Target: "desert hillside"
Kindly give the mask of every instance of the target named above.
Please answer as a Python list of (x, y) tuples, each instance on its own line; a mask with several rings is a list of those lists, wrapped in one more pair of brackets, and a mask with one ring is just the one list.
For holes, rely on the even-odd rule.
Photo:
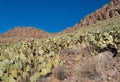
[(105, 20), (111, 18), (120, 14), (120, 0), (112, 0), (112, 1), (104, 6), (100, 9), (99, 9), (87, 16), (86, 15), (84, 19), (79, 22), (81, 23), (79, 23), (74, 27), (78, 27), (90, 25), (95, 23), (100, 20)]
[(32, 27), (25, 27), (19, 28), (21, 27), (17, 27), (13, 29), (12, 29), (9, 31), (0, 35), (0, 43), (4, 43), (5, 44), (10, 43), (14, 43), (22, 41), (27, 39), (31, 39), (32, 38), (36, 40), (37, 39), (49, 37), (53, 36), (58, 34), (59, 35), (73, 32), (74, 31), (79, 29), (80, 28), (91, 25), (91, 24), (95, 24), (96, 22), (109, 19), (115, 16), (118, 16), (120, 13), (120, 0), (112, 0), (112, 1), (104, 6), (100, 9), (99, 9), (92, 13), (87, 16), (85, 16), (83, 20), (82, 20), (74, 26), (72, 28), (68, 28), (61, 32), (53, 34), (48, 33), (36, 28)]
[(120, 80), (120, 16), (116, 16), (109, 19), (97, 22), (96, 24), (91, 25), (81, 28), (81, 30), (77, 30), (71, 33), (56, 36), (37, 40), (32, 40), (34, 39), (19, 42), (12, 44), (0, 44), (0, 82), (119, 82)]
[(120, 14), (120, 0), (111, 0), (111, 2), (105, 5), (101, 8), (90, 14), (84, 17), (85, 18), (81, 20), (81, 21), (71, 28), (68, 28), (61, 32), (61, 34), (69, 33), (74, 31), (84, 26), (88, 26), (89, 25), (94, 24), (98, 21), (105, 20), (111, 18)]
[(79, 23), (74, 27), (73, 28), (69, 28), (66, 30), (60, 33), (54, 34), (50, 34), (36, 28), (30, 27), (26, 27), (22, 28), (18, 27), (0, 35), (0, 82), (120, 82), (120, 17), (119, 4), (120, 6), (119, 0), (112, 0), (112, 2), (111, 2), (102, 8), (91, 14), (87, 16)]
[(33, 38), (34, 39), (39, 39), (48, 37), (52, 35), (53, 34), (50, 34), (39, 29), (32, 27), (15, 27), (15, 28), (10, 30), (7, 32), (0, 35), (0, 43), (14, 43), (25, 40)]

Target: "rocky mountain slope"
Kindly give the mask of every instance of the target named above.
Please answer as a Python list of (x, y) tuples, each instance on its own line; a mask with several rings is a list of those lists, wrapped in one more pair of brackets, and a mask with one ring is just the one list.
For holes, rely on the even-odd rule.
[(61, 34), (70, 33), (68, 32), (73, 32), (73, 31), (78, 29), (83, 26), (87, 26), (93, 24), (95, 24), (97, 21), (104, 20), (111, 18), (120, 14), (120, 0), (111, 0), (111, 2), (105, 5), (100, 9), (99, 9), (92, 13), (84, 17), (84, 19), (82, 20), (73, 27), (71, 28), (69, 28), (61, 32)]
[(19, 41), (23, 41), (22, 40), (34, 38), (35, 39), (45, 38), (50, 36), (52, 35), (48, 33), (43, 31), (36, 28), (30, 27), (21, 27), (23, 28), (19, 27), (17, 27), (13, 29), (8, 31), (8, 32), (5, 33), (0, 35), (0, 43), (15, 43)]
[[(104, 6), (100, 9), (99, 9), (96, 11), (87, 16), (77, 24), (73, 27), (72, 28), (68, 28), (63, 31), (57, 34), (64, 34), (72, 32), (79, 29), (80, 28), (86, 26), (90, 26), (88, 25), (94, 24), (98, 21), (109, 19), (120, 14), (120, 0), (112, 0), (112, 1)], [(29, 27), (21, 28), (17, 27), (17, 28), (11, 30), (1, 35), (0, 36), (0, 43), (15, 43), (19, 41), (21, 41), (27, 39), (33, 38), (36, 39), (45, 38), (51, 36), (58, 35), (56, 34), (51, 34), (40, 30), (35, 28), (30, 27), (28, 28)]]
[(111, 18), (120, 14), (120, 0), (112, 0), (110, 3), (104, 6), (100, 9), (91, 14), (87, 16), (82, 20), (81, 20), (79, 24), (75, 25), (78, 26), (84, 26), (96, 23), (98, 20), (105, 20), (109, 18)]

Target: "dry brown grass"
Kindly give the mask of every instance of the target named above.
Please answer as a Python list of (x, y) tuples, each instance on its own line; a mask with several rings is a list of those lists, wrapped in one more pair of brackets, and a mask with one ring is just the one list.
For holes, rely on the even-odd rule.
[(105, 73), (105, 69), (106, 67), (104, 66), (112, 60), (112, 53), (107, 51), (102, 53), (101, 53), (93, 57), (92, 57), (85, 61), (85, 62), (82, 66), (81, 64), (79, 71), (80, 69), (80, 73), (81, 77), (90, 78), (88, 79), (95, 80), (102, 80), (100, 79), (105, 80), (107, 79), (107, 77)]
[(55, 78), (56, 78), (61, 81), (67, 79), (68, 75), (67, 76), (67, 71), (64, 66), (60, 66), (56, 68), (55, 68), (53, 72)]

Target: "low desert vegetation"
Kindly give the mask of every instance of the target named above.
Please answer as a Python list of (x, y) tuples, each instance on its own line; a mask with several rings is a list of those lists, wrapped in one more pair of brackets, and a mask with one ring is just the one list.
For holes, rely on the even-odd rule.
[[(120, 42), (120, 21), (115, 22), (113, 21), (110, 24), (103, 26), (100, 28), (94, 29), (92, 28), (88, 30), (84, 31), (79, 30), (69, 34), (52, 37), (39, 40), (33, 40), (35, 39), (30, 40), (22, 41), (15, 44), (1, 44), (0, 47), (0, 81), (3, 82), (87, 82), (92, 81), (107, 82), (105, 81), (111, 82), (111, 81), (115, 82), (119, 82), (120, 69), (119, 65), (120, 65), (119, 55), (120, 47), (119, 48)], [(119, 20), (120, 16), (118, 16)], [(111, 72), (111, 74), (108, 73)]]

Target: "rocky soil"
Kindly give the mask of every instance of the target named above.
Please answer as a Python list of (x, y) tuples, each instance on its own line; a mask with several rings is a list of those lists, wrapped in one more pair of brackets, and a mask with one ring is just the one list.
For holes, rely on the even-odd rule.
[(89, 55), (92, 53), (88, 51), (89, 50), (85, 48), (83, 49), (77, 48), (75, 49), (66, 49), (61, 52), (61, 56), (62, 55), (65, 62), (66, 63), (62, 66), (60, 66), (58, 67), (53, 69), (52, 73), (51, 73), (48, 75), (44, 77), (39, 78), (38, 82), (120, 82), (120, 56), (119, 52), (115, 57), (113, 57), (113, 53), (109, 51), (102, 52), (97, 54), (98, 55)]

